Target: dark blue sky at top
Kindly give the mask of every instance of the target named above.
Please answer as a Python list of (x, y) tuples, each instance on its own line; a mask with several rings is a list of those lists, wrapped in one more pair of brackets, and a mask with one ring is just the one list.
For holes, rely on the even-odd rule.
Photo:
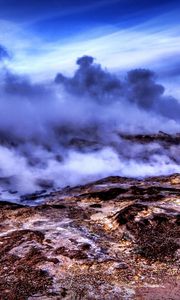
[(75, 62), (77, 58), (83, 55), (91, 55), (108, 68), (119, 70), (125, 70), (136, 67), (151, 68), (168, 77), (170, 73), (180, 76), (179, 61), (180, 25), (179, 21), (180, 5), (180, 1), (174, 0), (28, 0), (0, 0), (0, 43), (8, 52), (11, 59), (7, 63), (18, 72), (30, 74), (37, 73), (39, 77), (48, 78), (60, 69), (71, 71), (75, 66)]
[(0, 19), (21, 23), (25, 26), (27, 26), (45, 38), (52, 40), (62, 36), (77, 34), (87, 30), (90, 30), (97, 27), (106, 25), (109, 26), (114, 25), (124, 27), (133, 26), (170, 12), (171, 11), (178, 11), (180, 7), (179, 1), (171, 0), (172, 1), (162, 0), (152, 0), (148, 1), (138, 0), (87, 0), (86, 1), (80, 0), (32, 0), (28, 1), (20, 0), (0, 0)]

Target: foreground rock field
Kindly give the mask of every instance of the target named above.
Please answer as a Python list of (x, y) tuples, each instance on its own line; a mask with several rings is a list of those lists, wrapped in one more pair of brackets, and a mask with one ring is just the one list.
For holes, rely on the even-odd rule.
[(58, 192), (51, 193), (44, 204), (32, 207), (0, 201), (0, 300), (6, 300), (40, 300), (51, 299), (55, 300), (62, 299), (99, 299), (103, 300), (124, 299), (148, 299), (159, 300), (168, 299), (179, 300), (180, 290), (180, 249), (180, 175), (176, 174), (168, 177), (159, 177), (142, 180), (137, 180), (119, 177), (109, 177), (84, 186), (64, 189)]

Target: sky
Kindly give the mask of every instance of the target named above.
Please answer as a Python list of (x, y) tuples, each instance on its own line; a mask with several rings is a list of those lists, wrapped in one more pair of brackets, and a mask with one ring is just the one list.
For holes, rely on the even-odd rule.
[(43, 0), (34, 0), (28, 1), (16, 0), (0, 0), (0, 44), (6, 47), (11, 58), (7, 63), (9, 68), (16, 70), (16, 72), (29, 74), (35, 79), (49, 79), (60, 70), (67, 74), (74, 72), (76, 58), (85, 55), (92, 55), (99, 62), (109, 69), (113, 69), (117, 72), (122, 72), (125, 70), (138, 67), (152, 68), (158, 71), (161, 77), (166, 81), (174, 83), (178, 79), (180, 70), (179, 51), (180, 53), (180, 30), (179, 19), (180, 5), (179, 1), (155, 0), (148, 1), (138, 0), (93, 0), (89, 1), (77, 0), (53, 0), (49, 1)]

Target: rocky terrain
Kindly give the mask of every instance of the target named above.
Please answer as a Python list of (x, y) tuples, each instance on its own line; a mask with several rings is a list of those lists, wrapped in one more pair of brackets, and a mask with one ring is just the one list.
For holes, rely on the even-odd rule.
[(109, 177), (86, 185), (73, 188), (68, 187), (60, 191), (49, 194), (45, 203), (31, 207), (21, 204), (16, 204), (0, 201), (0, 300), (11, 300), (80, 299), (144, 299), (153, 300), (169, 299), (178, 300), (180, 293), (179, 269), (180, 255), (180, 197), (180, 174), (164, 177), (158, 177), (141, 180), (130, 179), (121, 177)]

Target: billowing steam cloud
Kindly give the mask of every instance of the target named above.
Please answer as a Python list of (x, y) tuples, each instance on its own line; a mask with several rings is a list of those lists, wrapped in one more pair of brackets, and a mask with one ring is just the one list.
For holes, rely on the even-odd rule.
[(137, 69), (129, 72), (126, 79), (122, 81), (116, 76), (102, 69), (100, 65), (92, 63), (94, 62), (93, 57), (85, 56), (78, 59), (77, 62), (79, 68), (76, 72), (73, 78), (68, 78), (59, 73), (56, 77), (54, 82), (64, 85), (67, 91), (78, 96), (89, 96), (101, 103), (105, 101), (108, 102), (123, 100), (134, 103), (141, 108), (147, 110), (151, 110), (173, 119), (180, 119), (180, 103), (172, 97), (164, 96), (165, 88), (161, 85), (156, 83), (155, 79), (155, 75), (152, 71), (144, 69)]
[[(32, 192), (37, 190), (54, 188), (82, 183), (98, 178), (110, 175), (119, 175), (135, 177), (180, 172), (180, 159), (179, 146), (175, 144), (169, 146), (156, 142), (145, 144), (131, 140), (124, 139), (124, 135), (139, 133), (156, 133), (160, 130), (174, 134), (180, 131), (180, 103), (174, 98), (166, 95), (164, 87), (156, 82), (155, 74), (149, 70), (139, 69), (130, 71), (125, 78), (120, 78), (96, 64), (91, 56), (84, 56), (77, 60), (78, 68), (73, 77), (69, 78), (59, 73), (53, 82), (32, 83), (27, 77), (14, 74), (9, 70), (2, 68), (0, 76), (0, 180), (2, 190), (17, 191), (21, 193)], [(6, 56), (6, 50), (0, 46), (0, 59)]]

